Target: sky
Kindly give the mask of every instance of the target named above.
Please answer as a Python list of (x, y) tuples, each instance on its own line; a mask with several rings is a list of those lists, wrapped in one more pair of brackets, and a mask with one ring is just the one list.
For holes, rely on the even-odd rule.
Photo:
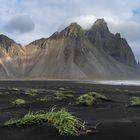
[(109, 29), (113, 33), (119, 32), (123, 38), (126, 38), (134, 53), (136, 57), (137, 61), (140, 61), (140, 0), (0, 0), (0, 34), (4, 34), (15, 40), (15, 41), (24, 45), (29, 43), (34, 40), (44, 37), (47, 38), (56, 31), (61, 31), (64, 27), (68, 26), (72, 22), (76, 22), (81, 25), (85, 29), (89, 29), (98, 18), (104, 18), (108, 24)]

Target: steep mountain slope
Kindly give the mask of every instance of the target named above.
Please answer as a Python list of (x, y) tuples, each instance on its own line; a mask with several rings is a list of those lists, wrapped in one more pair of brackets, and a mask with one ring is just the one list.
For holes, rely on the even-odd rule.
[(104, 19), (98, 19), (93, 25), (91, 29), (86, 33), (89, 39), (96, 47), (101, 48), (107, 53), (117, 60), (118, 61), (123, 63), (127, 65), (134, 66), (136, 66), (136, 61), (133, 53), (130, 47), (127, 42), (123, 37), (122, 39), (119, 33), (115, 34), (110, 33), (109, 28), (108, 30), (107, 24)]
[(136, 68), (136, 61), (133, 53), (126, 40), (122, 38), (118, 33), (115, 35), (110, 32), (105, 21), (102, 19), (100, 19), (95, 22), (90, 30), (86, 31), (81, 28), (81, 26), (76, 23), (73, 23), (69, 26), (60, 32), (54, 33), (51, 37), (47, 38), (42, 38), (31, 43), (24, 47), (3, 35), (0, 36), (0, 46), (1, 50), (0, 57), (0, 75), (4, 77), (6, 76), (11, 78), (12, 77), (16, 78), (19, 77), (26, 78), (24, 77), (32, 78), (36, 78), (71, 79), (116, 79), (137, 78), (139, 75), (138, 71)]
[[(35, 62), (35, 66), (30, 64), (30, 71), (27, 72), (31, 76), (46, 76), (50, 78), (108, 78), (112, 79), (113, 78), (117, 78), (136, 77), (137, 71), (133, 68), (128, 65), (135, 67), (136, 63), (134, 56), (129, 46), (122, 46), (126, 49), (123, 50), (121, 45), (117, 49), (113, 47), (118, 45), (114, 44), (108, 48), (108, 53), (104, 47), (98, 44), (93, 42), (94, 37), (93, 28), (88, 31), (84, 31), (77, 23), (73, 23), (63, 31), (54, 33), (50, 38), (37, 40), (33, 42), (26, 47), (27, 56), (31, 56), (27, 59), (31, 60), (32, 58)], [(106, 25), (104, 30), (104, 23), (102, 27), (102, 24), (99, 29), (105, 31), (108, 31), (112, 36), (114, 41), (114, 35), (109, 32), (109, 31)], [(132, 55), (132, 61), (129, 65), (130, 60), (125, 60), (127, 59), (122, 60), (125, 55), (129, 58), (127, 55)], [(118, 53), (119, 59), (111, 54), (111, 50), (117, 53)], [(95, 28), (96, 24), (104, 21), (98, 20), (93, 26)], [(95, 42), (99, 39), (95, 36)], [(128, 52), (124, 52), (127, 48)], [(120, 38), (117, 43), (122, 39)], [(92, 32), (93, 36), (90, 36)], [(29, 68), (29, 64), (27, 67)], [(92, 41), (91, 38), (89, 38), (92, 37)], [(104, 40), (104, 38), (101, 39)], [(31, 52), (32, 50), (32, 56)], [(100, 37), (100, 33), (99, 34)]]
[(4, 35), (0, 35), (0, 76), (3, 77), (13, 77), (18, 76), (22, 74), (22, 69), (23, 69), (21, 65), (22, 64), (21, 62), (23, 58), (24, 54), (25, 56), (25, 51), (23, 47), (19, 44), (18, 44), (13, 40)]

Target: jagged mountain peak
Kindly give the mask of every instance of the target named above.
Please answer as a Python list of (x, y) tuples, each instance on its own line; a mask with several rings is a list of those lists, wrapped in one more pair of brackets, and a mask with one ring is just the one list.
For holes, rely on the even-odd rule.
[(72, 23), (63, 30), (60, 32), (57, 31), (54, 33), (48, 38), (41, 38), (30, 43), (29, 45), (39, 45), (39, 46), (43, 45), (43, 44), (46, 40), (59, 38), (70, 37), (77, 37), (82, 34), (83, 34), (82, 31), (83, 33), (82, 27), (78, 24), (75, 22), (76, 23)]
[(106, 52), (112, 57), (116, 60), (122, 63), (130, 66), (134, 66), (136, 65), (136, 61), (133, 53), (130, 47), (125, 39), (121, 37), (120, 33), (112, 34), (109, 30), (106, 21), (103, 19), (99, 19), (93, 24), (92, 28), (87, 31), (86, 34), (88, 38), (92, 43), (92, 44), (98, 48), (102, 49)]
[(72, 23), (67, 27), (64, 29), (77, 30), (78, 30), (82, 28), (77, 22), (74, 22)]
[(77, 38), (84, 36), (84, 32), (82, 28), (79, 24), (75, 22), (76, 23), (72, 23), (64, 29), (62, 31), (58, 32), (58, 31), (53, 34), (48, 38), (46, 39), (57, 39), (55, 38), (60, 39), (67, 37), (65, 38), (72, 38), (73, 39), (79, 37)]
[(24, 52), (24, 49), (21, 44), (16, 43), (14, 40), (5, 35), (1, 34), (0, 35), (0, 58), (5, 58), (6, 57), (7, 59), (7, 55), (10, 59), (10, 57), (15, 58), (19, 56), (23, 56)]
[[(2, 34), (0, 34), (0, 49), (1, 51), (0, 56), (4, 56), (6, 52), (7, 53), (9, 52), (9, 48), (10, 50), (13, 46), (18, 45), (20, 45), (15, 42), (15, 41), (8, 37)], [(4, 52), (4, 53), (3, 54), (3, 52)]]
[(94, 33), (98, 32), (99, 33), (103, 36), (104, 36), (109, 33), (110, 33), (110, 32), (107, 25), (106, 21), (103, 19), (99, 19), (97, 20), (96, 20), (92, 27), (91, 26), (90, 32), (94, 32)]
[[(11, 46), (13, 44), (17, 44), (15, 41), (6, 36), (2, 34), (0, 34), (0, 43), (2, 46), (5, 45), (3, 46), (7, 45), (5, 46)], [(2, 45), (2, 44), (3, 44), (4, 45)]]
[(71, 23), (69, 26), (64, 29), (61, 33), (63, 33), (65, 37), (66, 35), (68, 37), (69, 36), (73, 36), (77, 37), (83, 34), (83, 30), (81, 26), (79, 24), (75, 23)]
[(94, 26), (101, 26), (99, 27), (103, 26), (107, 26), (107, 24), (104, 18), (100, 18), (102, 19), (97, 19), (94, 24)]

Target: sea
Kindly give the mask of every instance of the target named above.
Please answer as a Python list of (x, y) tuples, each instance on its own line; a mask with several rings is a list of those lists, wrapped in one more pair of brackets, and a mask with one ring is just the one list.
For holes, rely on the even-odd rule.
[(97, 81), (89, 80), (84, 81), (86, 80), (82, 81), (78, 81), (81, 83), (85, 83), (98, 84), (112, 85), (129, 85), (136, 86), (140, 86), (140, 80), (95, 80)]

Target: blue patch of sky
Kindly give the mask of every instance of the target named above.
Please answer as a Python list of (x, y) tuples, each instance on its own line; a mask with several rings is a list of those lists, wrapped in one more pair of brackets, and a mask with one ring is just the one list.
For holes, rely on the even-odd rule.
[(16, 2), (18, 3), (16, 4), (20, 4), (22, 0), (17, 0)]
[(133, 10), (133, 14), (136, 15), (140, 14), (140, 6), (134, 9)]

